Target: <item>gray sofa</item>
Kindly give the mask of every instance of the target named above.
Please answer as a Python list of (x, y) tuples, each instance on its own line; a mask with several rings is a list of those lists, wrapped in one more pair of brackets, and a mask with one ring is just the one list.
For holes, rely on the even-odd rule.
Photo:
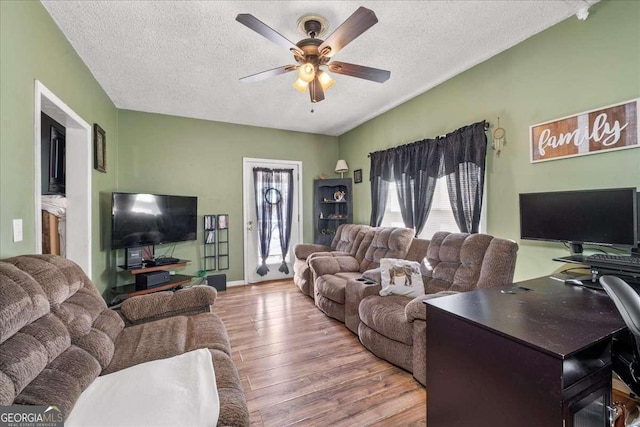
[(318, 257), (312, 256), (308, 261), (311, 269), (315, 293), (314, 300), (317, 307), (327, 315), (342, 322), (345, 322), (345, 289), (349, 280), (360, 278), (365, 271), (379, 267), (379, 263), (382, 258), (404, 258), (407, 254), (413, 238), (414, 230), (403, 228), (383, 227), (385, 228), (374, 228), (367, 231), (360, 245), (357, 249), (355, 255), (338, 255), (329, 257), (323, 256)]
[[(294, 283), (300, 290), (304, 294), (314, 298), (314, 291), (313, 280), (309, 264), (310, 259), (314, 257), (325, 256), (339, 256), (343, 255), (352, 256), (356, 256), (358, 249), (361, 247), (367, 232), (373, 228), (369, 226), (357, 224), (341, 224), (338, 228), (330, 246), (326, 246), (317, 244), (299, 244), (295, 246), (294, 253), (296, 258), (293, 265), (294, 273)], [(370, 240), (363, 243), (367, 246)]]
[(483, 234), (437, 232), (429, 243), (426, 257), (420, 266), (426, 295), (415, 298), (397, 295), (380, 296), (380, 269), (370, 270), (364, 273), (367, 282), (355, 278), (350, 280), (345, 289), (347, 325), (353, 332), (357, 331), (361, 343), (374, 354), (412, 373), (421, 384), (426, 385), (426, 306), (422, 300), (478, 289), (506, 285), (512, 283), (518, 247), (515, 242)]
[(0, 405), (22, 404), (29, 405), (58, 404), (66, 419), (84, 389), (99, 376), (145, 362), (175, 356), (196, 349), (208, 349), (213, 363), (220, 402), (219, 426), (249, 426), (249, 414), (237, 370), (231, 359), (229, 342), (223, 322), (209, 310), (216, 299), (215, 288), (196, 287), (172, 293), (164, 292), (131, 298), (122, 303), (121, 314), (131, 326), (125, 326), (125, 322), (117, 312), (108, 308), (95, 286), (77, 265), (63, 258), (49, 255), (26, 255), (0, 260)]

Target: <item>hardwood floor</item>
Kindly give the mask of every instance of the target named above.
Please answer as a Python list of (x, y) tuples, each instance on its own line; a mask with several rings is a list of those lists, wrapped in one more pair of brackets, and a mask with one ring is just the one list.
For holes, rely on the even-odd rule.
[(300, 292), (290, 280), (257, 285), (235, 287), (219, 293), (213, 310), (225, 323), (231, 343), (233, 359), (238, 369), (245, 392), (253, 426), (426, 426), (426, 390), (408, 373), (376, 357), (363, 347), (356, 336), (341, 323), (326, 316), (316, 308), (311, 299)]

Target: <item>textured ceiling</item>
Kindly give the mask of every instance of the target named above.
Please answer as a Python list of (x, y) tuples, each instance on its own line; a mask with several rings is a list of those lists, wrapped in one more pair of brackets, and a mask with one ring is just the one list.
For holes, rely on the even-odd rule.
[[(188, 1), (54, 1), (42, 0), (43, 4), (106, 92), (118, 108), (273, 128), (331, 135), (339, 135), (572, 15), (595, 0), (511, 1)], [(332, 58), (336, 60), (390, 70), (392, 76), (384, 85), (334, 73), (336, 83), (326, 94), (326, 100), (316, 104), (312, 115), (309, 97), (293, 89), (294, 72), (253, 83), (239, 82), (241, 77), (295, 62), (289, 52), (235, 21), (238, 13), (250, 13), (295, 43), (304, 37), (297, 32), (297, 18), (313, 11), (329, 19), (329, 34), (360, 6), (371, 8), (380, 21)]]

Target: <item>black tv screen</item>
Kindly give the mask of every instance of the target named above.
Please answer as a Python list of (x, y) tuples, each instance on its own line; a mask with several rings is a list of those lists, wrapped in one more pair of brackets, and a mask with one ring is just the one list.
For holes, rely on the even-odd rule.
[(580, 244), (585, 243), (612, 246), (634, 247), (637, 243), (637, 200), (635, 188), (571, 191), (519, 194), (521, 239), (525, 239), (566, 242)]
[(112, 197), (112, 248), (114, 249), (193, 240), (197, 239), (197, 197), (113, 192)]

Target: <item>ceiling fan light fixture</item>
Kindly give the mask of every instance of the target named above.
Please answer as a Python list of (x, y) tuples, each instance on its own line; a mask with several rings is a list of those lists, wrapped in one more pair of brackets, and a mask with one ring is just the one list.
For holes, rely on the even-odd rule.
[(318, 74), (318, 79), (322, 88), (325, 92), (334, 85), (336, 81), (326, 72), (324, 71), (319, 71)]
[(299, 79), (303, 81), (308, 83), (312, 81), (315, 77), (315, 67), (312, 63), (308, 62), (303, 64), (298, 67), (298, 75)]
[(309, 85), (309, 83), (299, 78), (293, 83), (294, 88), (303, 93), (305, 93), (306, 92)]

